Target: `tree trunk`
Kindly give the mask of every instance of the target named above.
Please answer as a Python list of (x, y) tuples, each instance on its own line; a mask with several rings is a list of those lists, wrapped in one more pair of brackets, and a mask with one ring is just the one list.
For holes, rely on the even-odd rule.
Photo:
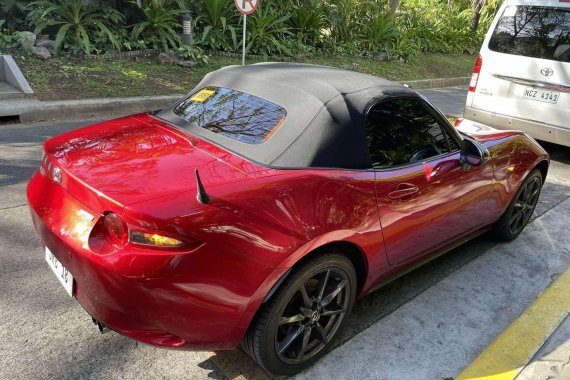
[(390, 0), (390, 14), (393, 15), (395, 14), (399, 6), (400, 0)]
[(472, 34), (476, 34), (479, 23), (481, 12), (482, 9), (485, 3), (485, 0), (473, 0), (473, 10), (470, 28), (470, 30)]

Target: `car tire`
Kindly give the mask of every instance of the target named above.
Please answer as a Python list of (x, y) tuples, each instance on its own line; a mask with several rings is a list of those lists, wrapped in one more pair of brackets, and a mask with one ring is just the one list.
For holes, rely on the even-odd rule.
[(261, 308), (248, 330), (241, 345), (242, 349), (270, 374), (290, 376), (308, 367), (322, 356), (328, 349), (331, 341), (342, 326), (352, 309), (356, 295), (357, 279), (355, 270), (350, 260), (340, 253), (333, 252), (320, 255), (295, 268), (276, 292)]
[(538, 169), (534, 169), (525, 179), (515, 194), (507, 209), (495, 226), (494, 231), (498, 240), (503, 241), (510, 241), (516, 238), (522, 231), (531, 218), (539, 198), (543, 182), (543, 178), (541, 173)]

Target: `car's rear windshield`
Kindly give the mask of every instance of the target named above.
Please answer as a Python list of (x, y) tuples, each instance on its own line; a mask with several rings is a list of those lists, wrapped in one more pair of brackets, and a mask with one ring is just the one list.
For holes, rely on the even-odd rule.
[(284, 108), (267, 100), (232, 89), (217, 87), (205, 87), (194, 93), (173, 109), (175, 114), (194, 125), (248, 144), (260, 144), (269, 138), (285, 120), (286, 112)]
[(570, 62), (570, 9), (536, 6), (513, 5), (506, 7), (494, 31), (489, 43), (489, 49), (497, 52), (565, 62)]

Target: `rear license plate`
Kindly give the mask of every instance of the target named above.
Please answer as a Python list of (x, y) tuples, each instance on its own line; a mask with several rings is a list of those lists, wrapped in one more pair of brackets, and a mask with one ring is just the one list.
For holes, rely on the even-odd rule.
[(560, 93), (556, 91), (544, 90), (539, 89), (531, 87), (526, 87), (523, 94), (523, 98), (538, 101), (549, 103), (556, 104), (560, 96)]
[(53, 254), (46, 246), (45, 251), (45, 258), (48, 264), (56, 276), (67, 292), (71, 298), (73, 295), (73, 277), (69, 271), (63, 265)]

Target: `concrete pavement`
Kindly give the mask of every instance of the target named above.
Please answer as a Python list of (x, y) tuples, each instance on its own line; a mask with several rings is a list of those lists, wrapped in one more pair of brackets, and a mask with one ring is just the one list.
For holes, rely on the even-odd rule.
[[(521, 237), (512, 243), (497, 245), (488, 235), (481, 236), (359, 301), (345, 328), (333, 344), (336, 349), (298, 378), (359, 377), (398, 379), (440, 378), (457, 375), (466, 367), (529, 306), (536, 297), (570, 265), (567, 231), (570, 203), (570, 149), (547, 144), (554, 160), (532, 223)], [(56, 123), (0, 126), (0, 316), (0, 378), (205, 378), (258, 378), (263, 376), (241, 352), (198, 353), (161, 350), (142, 345), (114, 333), (103, 335), (97, 334), (87, 315), (76, 302), (68, 297), (43, 260), (40, 246), (31, 226), (25, 199), (25, 184), (41, 160), (41, 144), (47, 137), (84, 125), (86, 121), (71, 123)], [(570, 323), (563, 321), (554, 334), (535, 355), (534, 360), (520, 375), (535, 379), (540, 367), (559, 365), (570, 358), (564, 344), (569, 337)], [(437, 105), (445, 105), (460, 95), (461, 90), (453, 88), (434, 97), (431, 91), (421, 90)]]
[[(566, 233), (570, 212), (570, 198), (534, 220), (515, 241), (496, 245), (410, 301), (388, 316), (361, 333), (323, 359), (313, 368), (300, 375), (297, 379), (326, 379), (333, 372), (336, 378), (349, 379), (356, 378), (393, 379), (442, 379), (456, 376), (466, 367), (504, 330), (570, 265), (570, 236)], [(512, 341), (513, 348), (524, 342)], [(462, 254), (459, 247), (452, 255)], [(568, 334), (564, 340), (570, 339)]]

